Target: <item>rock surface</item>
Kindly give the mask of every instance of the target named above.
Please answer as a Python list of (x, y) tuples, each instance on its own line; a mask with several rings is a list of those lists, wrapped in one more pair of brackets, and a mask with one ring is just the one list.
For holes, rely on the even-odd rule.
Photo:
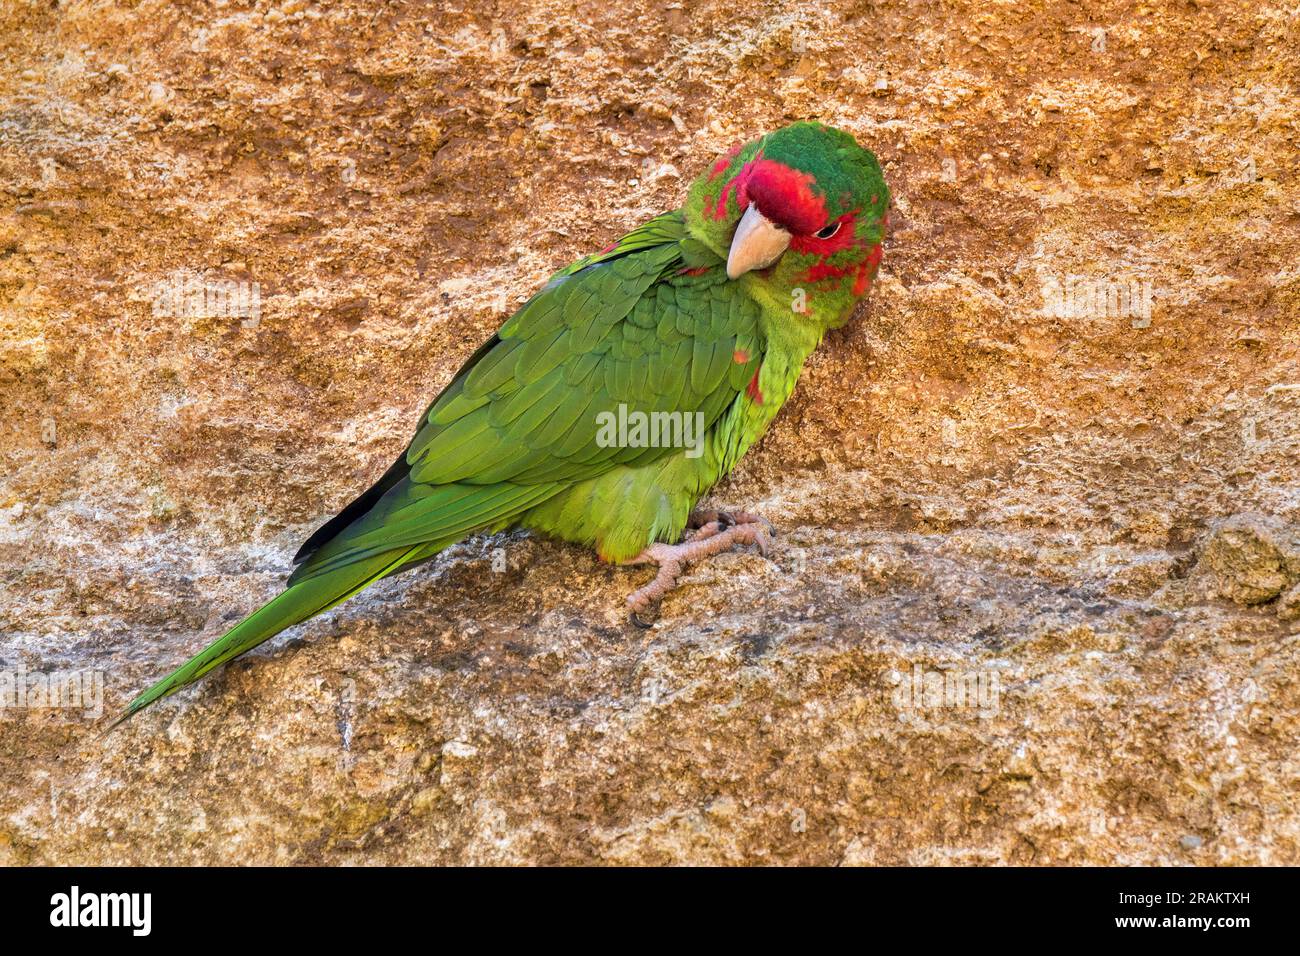
[[(651, 632), (625, 626), (621, 600), (648, 572), (608, 568), (577, 548), (517, 536), (473, 541), (279, 639), (102, 740), (81, 710), (33, 707), (0, 710), (0, 863), (1300, 863), (1300, 629), (1294, 542), (1300, 506), (1300, 222), (1297, 19), (1284, 4), (779, 3), (558, 3), (483, 4), (11, 0), (0, 7), (0, 447), (0, 671), (102, 674), (108, 711), (278, 589), (298, 541), (388, 464), (429, 397), (547, 273), (681, 199), (687, 179), (732, 143), (800, 117), (845, 126), (879, 154), (897, 200), (881, 278), (862, 314), (826, 341), (773, 430), (714, 499), (765, 513), (783, 531), (771, 560), (739, 552), (692, 571)], [(198, 314), (176, 295), (208, 288)]]

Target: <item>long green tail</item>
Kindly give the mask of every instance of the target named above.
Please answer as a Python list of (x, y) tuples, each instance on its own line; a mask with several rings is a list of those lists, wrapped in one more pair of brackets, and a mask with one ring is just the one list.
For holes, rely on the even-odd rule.
[(293, 585), (251, 614), (221, 637), (170, 674), (137, 696), (106, 729), (106, 733), (153, 703), (178, 691), (199, 679), (215, 668), (245, 653), (284, 630), (325, 611), (350, 598), (375, 581), (394, 571), (422, 549), (418, 547), (385, 552), (302, 581)]

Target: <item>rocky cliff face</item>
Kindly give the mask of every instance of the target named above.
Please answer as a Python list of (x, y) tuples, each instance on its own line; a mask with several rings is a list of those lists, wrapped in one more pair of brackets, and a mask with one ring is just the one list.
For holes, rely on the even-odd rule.
[(846, 127), (880, 156), (897, 200), (881, 278), (861, 315), (826, 341), (773, 430), (714, 499), (765, 513), (783, 532), (770, 559), (739, 552), (692, 571), (650, 632), (626, 626), (621, 601), (649, 572), (605, 567), (581, 549), (519, 537), (471, 541), (278, 640), (101, 741), (83, 707), (0, 709), (0, 862), (1300, 863), (1296, 794), (1300, 659), (1300, 223), (1297, 24), (1285, 5), (935, 2), (724, 3), (494, 4), (8, 1), (0, 10), (0, 431), (0, 671), (28, 690), (59, 675), (102, 681), (108, 711), (278, 589), (298, 541), (392, 460), (417, 414), (467, 356), (550, 271), (681, 200), (686, 180), (728, 145), (800, 117)]

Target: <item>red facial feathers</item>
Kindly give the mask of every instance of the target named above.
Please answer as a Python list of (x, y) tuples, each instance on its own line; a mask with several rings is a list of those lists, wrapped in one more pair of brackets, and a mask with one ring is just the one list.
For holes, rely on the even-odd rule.
[[(847, 212), (833, 220), (829, 218), (824, 197), (812, 189), (816, 181), (812, 175), (763, 157), (761, 152), (723, 185), (713, 206), (705, 205), (705, 213), (720, 221), (728, 215), (728, 202), (733, 196), (741, 212), (754, 202), (767, 218), (789, 229), (792, 234), (790, 249), (798, 253), (815, 255), (820, 259), (806, 271), (803, 281), (810, 283), (840, 279), (850, 274), (854, 276), (853, 295), (861, 295), (868, 289), (881, 258), (880, 243), (868, 247), (857, 235), (858, 208)], [(738, 151), (734, 150), (715, 164), (710, 177), (715, 180), (728, 169)], [(844, 264), (835, 265), (830, 262), (831, 256), (857, 247), (863, 251)], [(841, 226), (831, 237), (818, 238), (815, 233), (836, 222)], [(873, 205), (879, 201), (874, 194), (870, 199)], [(753, 391), (757, 391), (756, 380), (750, 384)]]

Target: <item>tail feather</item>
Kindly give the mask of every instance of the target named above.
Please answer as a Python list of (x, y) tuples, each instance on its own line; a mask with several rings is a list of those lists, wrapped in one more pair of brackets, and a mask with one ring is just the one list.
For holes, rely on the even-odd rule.
[(386, 552), (294, 584), (233, 627), (224, 635), (170, 674), (141, 693), (104, 729), (106, 733), (147, 707), (196, 681), (215, 668), (243, 654), (283, 631), (341, 603), (404, 564), (419, 547)]

